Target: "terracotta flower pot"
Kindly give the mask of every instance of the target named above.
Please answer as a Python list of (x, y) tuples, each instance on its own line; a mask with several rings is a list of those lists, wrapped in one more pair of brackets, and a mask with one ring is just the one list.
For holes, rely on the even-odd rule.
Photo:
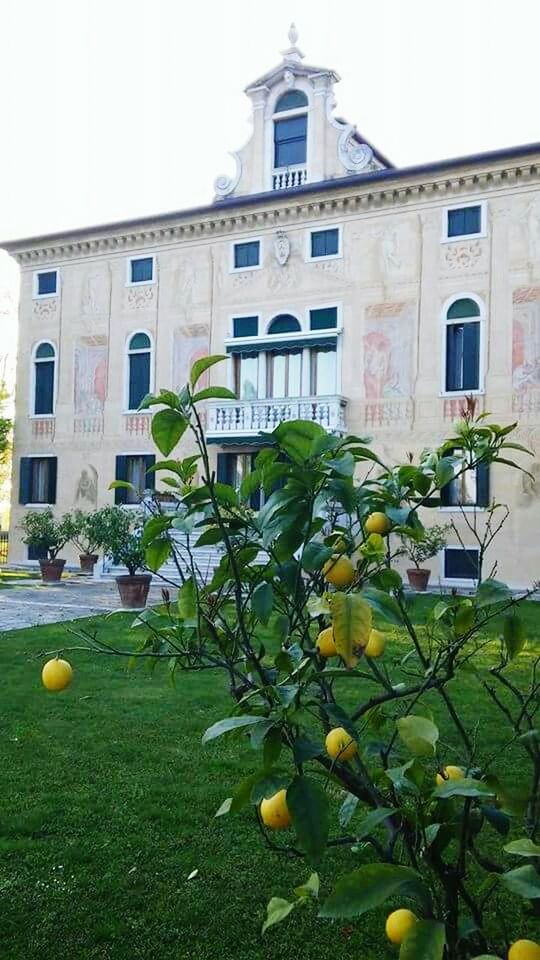
[(66, 560), (64, 559), (56, 559), (52, 560), (48, 559), (41, 559), (39, 562), (42, 580), (45, 583), (55, 583), (60, 581)]
[(121, 601), (122, 607), (130, 609), (142, 609), (146, 604), (152, 577), (150, 574), (139, 574), (137, 575), (124, 575), (116, 577), (116, 581)]
[(426, 591), (430, 577), (430, 570), (421, 568), (408, 568), (407, 572), (409, 583), (412, 588), (417, 591)]
[(96, 554), (79, 554), (80, 564), (80, 568), (82, 573), (92, 575), (94, 570), (94, 567), (100, 557)]

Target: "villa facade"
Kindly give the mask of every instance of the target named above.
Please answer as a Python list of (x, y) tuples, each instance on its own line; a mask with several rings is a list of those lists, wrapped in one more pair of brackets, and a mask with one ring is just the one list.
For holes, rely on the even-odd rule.
[(353, 127), (334, 115), (336, 72), (306, 65), (293, 29), (281, 63), (245, 89), (252, 103), (253, 131), (249, 143), (234, 156), (235, 174), (217, 179), (215, 202), (205, 207), (12, 242), (4, 246), (21, 266), (21, 282), (10, 560), (14, 563), (36, 562), (18, 535), (17, 524), (26, 509), (90, 509), (128, 497), (126, 490), (108, 491), (111, 479), (130, 479), (143, 489), (154, 481), (146, 471), (157, 454), (150, 435), (151, 414), (136, 409), (149, 389), (181, 388), (195, 359), (208, 353), (227, 353), (227, 363), (211, 369), (211, 381), (234, 388), (237, 401), (208, 402), (204, 417), (220, 478), (238, 484), (261, 444), (260, 433), (285, 419), (308, 418), (331, 430), (370, 436), (383, 459), (397, 462), (443, 440), (469, 396), (501, 423), (519, 420), (519, 441), (539, 452), (526, 464), (535, 478), (498, 466), (446, 491), (446, 504), (429, 522), (444, 522), (450, 513), (463, 530), (464, 551), (455, 538), (432, 566), (444, 584), (467, 583), (474, 567), (474, 545), (468, 542), (461, 505), (482, 524), (483, 509), (492, 498), (509, 505), (512, 513), (497, 542), (498, 576), (517, 587), (540, 577), (540, 144), (397, 169)]

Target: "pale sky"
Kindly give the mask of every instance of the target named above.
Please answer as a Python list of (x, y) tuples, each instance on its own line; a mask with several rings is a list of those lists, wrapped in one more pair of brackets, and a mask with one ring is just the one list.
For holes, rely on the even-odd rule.
[[(398, 166), (540, 140), (538, 41), (540, 29), (539, 0), (377, 0), (271, 0), (232, 0), (228, 2), (165, 0), (0, 0), (0, 88), (2, 92), (0, 168), (0, 241), (212, 202), (214, 177), (234, 170), (227, 152), (241, 147), (249, 135), (249, 103), (242, 88), (281, 60), (290, 21), (296, 22), (305, 62), (334, 68), (343, 78), (336, 88), (337, 110)], [(16, 289), (17, 273), (0, 253), (0, 323), (14, 325), (1, 306)]]

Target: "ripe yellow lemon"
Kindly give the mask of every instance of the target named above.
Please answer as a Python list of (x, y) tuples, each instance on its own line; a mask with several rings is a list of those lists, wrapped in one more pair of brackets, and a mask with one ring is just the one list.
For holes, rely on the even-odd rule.
[(344, 762), (352, 758), (357, 753), (357, 743), (343, 727), (338, 727), (329, 731), (325, 741), (326, 751), (331, 758)]
[(355, 573), (354, 567), (349, 557), (345, 556), (331, 557), (324, 565), (323, 569), (323, 573), (326, 580), (333, 585), (339, 588), (348, 586), (352, 583)]
[(394, 944), (400, 945), (417, 921), (416, 915), (408, 909), (403, 908), (395, 911), (388, 915), (386, 922), (386, 934), (389, 940)]
[(365, 529), (370, 534), (375, 533), (383, 536), (387, 534), (391, 527), (391, 522), (385, 514), (381, 512), (372, 512), (367, 518), (365, 522)]
[(286, 790), (282, 789), (271, 797), (263, 799), (260, 806), (260, 812), (263, 823), (268, 827), (272, 829), (284, 829), (290, 826), (291, 822), (291, 818), (286, 801)]
[(44, 686), (50, 691), (58, 692), (63, 690), (68, 687), (73, 678), (73, 671), (71, 665), (66, 660), (54, 658), (48, 661), (44, 666), (42, 670), (42, 681)]
[(450, 765), (443, 768), (444, 772), (444, 777), (441, 773), (437, 773), (436, 778), (436, 782), (438, 786), (443, 784), (449, 780), (459, 780), (464, 778), (465, 774), (462, 767)]
[(384, 653), (386, 642), (385, 634), (373, 628), (370, 632), (368, 642), (364, 650), (365, 656), (372, 658), (378, 658)]
[(517, 941), (511, 945), (508, 954), (508, 960), (540, 960), (540, 945), (533, 941), (525, 939)]
[(331, 626), (319, 632), (316, 643), (317, 648), (321, 656), (325, 658), (329, 658), (337, 655), (337, 650), (334, 638), (333, 629)]

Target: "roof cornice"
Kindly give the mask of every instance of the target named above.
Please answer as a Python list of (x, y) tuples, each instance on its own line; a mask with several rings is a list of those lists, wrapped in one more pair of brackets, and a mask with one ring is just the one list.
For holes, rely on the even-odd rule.
[(395, 206), (400, 207), (423, 201), (499, 190), (508, 186), (540, 181), (540, 143), (480, 155), (459, 158), (408, 168), (379, 170), (365, 174), (308, 184), (291, 191), (276, 191), (230, 198), (207, 206), (43, 236), (11, 241), (0, 245), (23, 266), (44, 262), (53, 262), (147, 248), (152, 248), (229, 234), (236, 231), (278, 227), (327, 214), (341, 215)]

